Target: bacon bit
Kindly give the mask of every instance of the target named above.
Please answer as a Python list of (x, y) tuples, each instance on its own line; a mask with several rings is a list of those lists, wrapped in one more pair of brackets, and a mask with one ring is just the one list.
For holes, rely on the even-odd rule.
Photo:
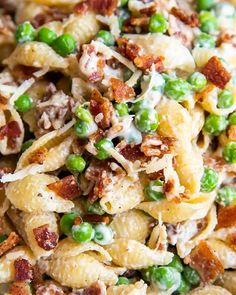
[(156, 11), (157, 10), (157, 6), (158, 6), (156, 2), (152, 3), (150, 3), (150, 6), (143, 8), (139, 10), (140, 12), (140, 14), (149, 16), (153, 15)]
[(171, 193), (171, 192), (174, 188), (174, 181), (171, 179), (170, 179), (164, 184), (163, 191), (164, 189), (164, 193)]
[(128, 33), (137, 33), (137, 27), (140, 32), (140, 30), (143, 32), (148, 32), (148, 30), (149, 18), (146, 16), (142, 16), (138, 17), (131, 17), (127, 19), (123, 22), (122, 29), (123, 32)]
[(112, 104), (107, 98), (103, 97), (99, 91), (95, 89), (94, 89), (91, 94), (90, 99), (90, 110), (93, 116), (95, 117), (99, 114), (102, 113), (103, 115), (102, 121), (98, 122), (98, 127), (104, 129), (109, 128), (111, 123), (111, 119), (113, 108)]
[(43, 164), (45, 160), (46, 156), (48, 152), (48, 149), (45, 147), (41, 147), (34, 152), (34, 153), (29, 156), (29, 164), (33, 164), (34, 163), (39, 164)]
[(11, 285), (10, 290), (10, 294), (13, 295), (32, 295), (29, 284), (25, 282), (15, 282)]
[(79, 14), (77, 15), (82, 15), (87, 12), (88, 8), (89, 8), (87, 4), (85, 2), (81, 2), (81, 3), (76, 4), (73, 9), (74, 13)]
[(173, 7), (170, 12), (173, 15), (187, 25), (189, 25), (191, 27), (197, 27), (199, 26), (199, 22), (198, 17), (196, 13), (192, 13), (191, 15), (186, 15), (186, 14), (183, 10), (176, 7)]
[(93, 72), (88, 78), (89, 81), (93, 83), (94, 83), (98, 82), (102, 80), (104, 76), (104, 72), (103, 70), (105, 66), (105, 60), (101, 58), (100, 58), (97, 63), (97, 72)]
[(223, 207), (219, 208), (218, 213), (218, 220), (217, 229), (224, 228), (226, 228), (231, 227), (236, 225), (236, 205), (230, 205), (232, 206)]
[(153, 64), (155, 65), (155, 68), (157, 72), (163, 72), (164, 68), (163, 62), (164, 58), (165, 57), (160, 56), (156, 56), (152, 54), (149, 54), (145, 55), (139, 56), (134, 59), (134, 64), (140, 69), (144, 71), (150, 69)]
[(136, 44), (131, 40), (129, 40), (126, 38), (118, 38), (117, 41), (119, 51), (123, 54), (121, 55), (123, 55), (129, 59), (133, 61), (136, 57), (140, 55), (141, 49), (141, 47)]
[(230, 141), (236, 141), (236, 125), (232, 125), (230, 126), (229, 127), (229, 128), (227, 132), (228, 133), (228, 137)]
[(7, 98), (0, 94), (0, 104), (5, 105), (6, 105), (8, 100), (7, 99)]
[(113, 99), (117, 102), (123, 102), (127, 100), (131, 99), (135, 96), (135, 92), (133, 88), (129, 86), (122, 81), (118, 79), (114, 78), (111, 78), (110, 81), (110, 87), (109, 91), (111, 99)]
[(32, 267), (33, 276), (32, 281), (32, 286), (36, 289), (43, 284), (44, 280), (43, 282), (43, 275), (42, 271), (38, 265), (36, 264), (33, 266)]
[(236, 233), (231, 233), (233, 234), (229, 234), (226, 239), (226, 243), (235, 251), (236, 251)]
[(66, 200), (72, 200), (80, 196), (81, 192), (78, 186), (78, 184), (74, 176), (73, 175), (69, 175), (53, 183), (48, 184), (47, 187), (61, 197)]
[(122, 142), (116, 147), (118, 148), (121, 155), (128, 160), (132, 162), (136, 161), (137, 160), (145, 160), (146, 158), (144, 154), (143, 153), (140, 148), (141, 147), (140, 143), (139, 145), (135, 145), (125, 144), (126, 145), (122, 147), (121, 145), (119, 148), (119, 146)]
[(18, 259), (14, 261), (15, 275), (15, 280), (18, 281), (29, 281), (33, 278), (33, 274), (32, 267), (29, 261), (28, 260), (19, 258), (20, 259)]
[(104, 15), (111, 15), (114, 11), (116, 8), (118, 4), (118, 0), (88, 0), (86, 3), (88, 4), (89, 8), (96, 12), (97, 13)]
[(84, 140), (77, 138), (73, 141), (72, 146), (72, 150), (74, 154), (81, 155), (85, 152), (85, 148), (86, 144)]
[(15, 148), (16, 144), (16, 140), (21, 134), (22, 133), (19, 125), (17, 121), (12, 121), (7, 124), (1, 127), (0, 128), (0, 140), (3, 140), (6, 135), (8, 137), (9, 145), (11, 148)]
[(11, 232), (7, 239), (1, 243), (0, 244), (0, 256), (1, 256), (6, 252), (10, 250), (16, 246), (21, 240), (21, 239), (15, 232)]
[(102, 223), (109, 224), (110, 222), (110, 217), (108, 216), (93, 214), (89, 214), (84, 216), (83, 215), (83, 220), (88, 222), (95, 223)]
[(148, 26), (149, 22), (149, 18), (145, 16), (141, 16), (143, 17), (132, 17), (129, 19), (130, 25), (135, 26), (143, 27)]
[(33, 231), (35, 238), (39, 247), (43, 248), (44, 250), (49, 251), (55, 248), (58, 242), (58, 236), (55, 232), (51, 232), (48, 224), (46, 224), (34, 229), (33, 230)]
[(155, 172), (148, 174), (147, 175), (150, 180), (156, 180), (163, 179), (164, 177), (164, 171), (163, 169), (157, 172)]
[(221, 262), (217, 256), (215, 255), (214, 251), (206, 241), (201, 241), (192, 251), (190, 254), (190, 264), (192, 268), (196, 269), (200, 276), (203, 282), (211, 282), (215, 280), (219, 274), (224, 272), (224, 268)]
[(41, 286), (36, 290), (36, 294), (34, 295), (43, 295), (47, 294), (52, 295), (65, 295), (64, 291), (59, 287), (51, 283), (48, 285)]
[[(89, 287), (82, 290), (81, 293), (82, 291), (81, 295), (103, 295), (104, 293), (99, 285), (99, 283), (95, 283), (93, 284)], [(73, 293), (70, 295), (77, 295), (77, 293)]]
[[(216, 45), (216, 47), (218, 47), (223, 43), (233, 41), (231, 40), (235, 38), (235, 35), (234, 34), (224, 33), (222, 35), (221, 33), (217, 40)], [(234, 43), (233, 45), (235, 46)]]
[(213, 84), (209, 83), (203, 90), (203, 91), (195, 93), (195, 100), (201, 103), (202, 102), (206, 99), (211, 91), (213, 91), (213, 90), (215, 86)]
[(220, 60), (217, 56), (213, 56), (208, 60), (207, 64), (203, 67), (202, 72), (207, 78), (210, 81), (219, 88), (224, 89), (225, 85), (230, 81), (231, 77), (230, 73), (227, 71), (223, 65)]
[(47, 7), (43, 13), (40, 13), (35, 16), (31, 21), (32, 25), (36, 28), (38, 28), (46, 23), (48, 23), (52, 21), (61, 21), (65, 18), (67, 18), (69, 14), (57, 9), (58, 8), (49, 8)]
[(74, 221), (74, 225), (80, 225), (83, 221), (81, 217), (79, 216), (75, 218)]
[(174, 144), (176, 143), (176, 139), (173, 137), (163, 137), (156, 135), (145, 135), (141, 146), (141, 150), (147, 157), (156, 156), (162, 156), (162, 155), (171, 153), (173, 149)]

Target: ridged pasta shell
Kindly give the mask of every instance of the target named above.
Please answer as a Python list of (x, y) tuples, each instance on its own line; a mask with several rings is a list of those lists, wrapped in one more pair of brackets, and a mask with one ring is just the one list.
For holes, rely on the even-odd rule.
[(113, 243), (105, 247), (111, 256), (114, 263), (120, 266), (126, 267), (129, 269), (141, 269), (146, 268), (150, 266), (157, 265), (165, 265), (171, 262), (173, 255), (172, 253), (165, 251), (157, 251), (153, 250), (146, 246), (134, 240), (129, 240), (124, 238), (122, 239), (115, 239)]
[(109, 287), (107, 290), (107, 295), (146, 295), (147, 287), (147, 286), (143, 281), (139, 281), (133, 284), (116, 286)]
[(191, 292), (187, 293), (189, 295), (233, 295), (230, 292), (223, 288), (218, 286), (209, 285), (209, 286), (202, 287), (195, 289)]
[(6, 188), (6, 196), (10, 201), (16, 208), (28, 213), (33, 212), (52, 212), (54, 211), (59, 213), (68, 211), (74, 207), (73, 202), (65, 200), (60, 197), (53, 191), (47, 188), (47, 184), (52, 183), (59, 179), (56, 177), (44, 174), (38, 174), (36, 175), (29, 175), (22, 179), (8, 184)]
[(150, 34), (142, 35), (138, 34), (136, 35), (125, 35), (125, 37), (132, 40), (137, 44), (142, 47), (145, 53), (150, 54), (157, 54), (164, 57), (164, 66), (168, 69), (177, 69), (191, 73), (195, 70), (195, 63), (193, 58), (189, 50), (184, 46), (176, 38), (161, 34)]
[(2, 62), (10, 67), (14, 67), (16, 65), (22, 65), (35, 67), (42, 68), (48, 68), (52, 70), (57, 70), (64, 69), (68, 67), (68, 63), (66, 59), (57, 54), (51, 47), (44, 43), (35, 41), (33, 42), (29, 42), (21, 44), (18, 44), (16, 48), (13, 52), (8, 58)]
[(0, 283), (8, 283), (13, 281), (14, 279), (14, 272), (15, 274), (14, 267), (14, 261), (18, 258), (22, 258), (26, 259), (33, 265), (34, 265), (36, 261), (30, 249), (26, 246), (18, 246), (0, 258)]
[(235, 270), (233, 271), (225, 271), (219, 278), (215, 283), (215, 284), (220, 286), (226, 289), (233, 294), (236, 294), (236, 272)]
[(187, 220), (193, 220), (202, 218), (206, 216), (215, 199), (215, 192), (211, 193), (202, 193), (195, 195), (195, 197), (185, 202), (183, 201), (177, 205), (174, 201), (163, 200), (154, 202), (143, 202), (136, 208), (144, 211), (152, 216), (153, 218), (158, 219), (160, 214), (163, 222), (173, 223), (180, 222)]

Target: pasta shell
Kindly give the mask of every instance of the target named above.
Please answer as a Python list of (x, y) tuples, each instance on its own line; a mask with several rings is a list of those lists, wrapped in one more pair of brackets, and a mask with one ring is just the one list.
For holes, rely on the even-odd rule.
[(221, 287), (217, 286), (209, 285), (202, 288), (202, 287), (195, 289), (191, 292), (187, 293), (189, 295), (233, 295), (225, 289)]
[(146, 295), (147, 286), (143, 281), (139, 281), (133, 284), (116, 286), (109, 287), (107, 290), (107, 295)]
[(216, 282), (216, 285), (218, 285), (226, 289), (233, 294), (236, 294), (236, 272), (235, 270), (233, 271), (225, 271)]

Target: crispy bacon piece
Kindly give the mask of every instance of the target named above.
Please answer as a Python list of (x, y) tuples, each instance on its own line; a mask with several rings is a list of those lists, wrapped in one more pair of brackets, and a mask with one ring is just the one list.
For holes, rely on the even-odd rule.
[(161, 72), (163, 72), (164, 68), (164, 64), (163, 63), (164, 57), (160, 56), (156, 56), (152, 54), (147, 54), (145, 55), (139, 56), (134, 59), (134, 62), (136, 66), (140, 69), (144, 71), (145, 70), (149, 70), (154, 63), (156, 71)]
[(110, 222), (110, 217), (108, 216), (93, 214), (89, 214), (84, 216), (83, 215), (83, 220), (88, 222), (95, 223), (102, 223), (109, 224)]
[(87, 0), (86, 4), (87, 3), (90, 9), (91, 9), (97, 13), (104, 15), (111, 15), (114, 11), (116, 8), (118, 4), (118, 0)]
[(198, 17), (196, 13), (192, 13), (191, 15), (187, 15), (183, 10), (176, 7), (173, 7), (170, 12), (173, 15), (187, 25), (189, 25), (191, 27), (197, 27), (199, 26), (199, 22)]
[(116, 101), (117, 102), (124, 102), (124, 101), (132, 99), (135, 95), (135, 93), (134, 89), (126, 84), (122, 81), (118, 79), (114, 78), (111, 78), (110, 81), (110, 97)]
[(149, 17), (147, 16), (140, 16), (138, 17), (131, 17), (127, 19), (123, 22), (122, 29), (123, 32), (128, 33), (136, 33), (141, 30), (143, 32), (148, 32)]
[(228, 133), (228, 137), (230, 141), (236, 141), (236, 125), (233, 125), (229, 126), (227, 133)]
[(0, 107), (1, 109), (1, 104), (4, 105), (6, 105), (8, 100), (8, 99), (1, 94), (0, 95)]
[(61, 21), (65, 18), (68, 17), (69, 14), (57, 9), (58, 8), (47, 8), (49, 7), (45, 8), (45, 12), (37, 14), (31, 21), (32, 25), (36, 28), (38, 28), (46, 23), (53, 21)]
[(156, 12), (158, 4), (156, 3), (158, 2), (153, 2), (151, 3), (150, 1), (150, 5), (147, 7), (143, 8), (139, 10), (140, 12), (140, 14), (150, 16), (154, 14)]
[(232, 206), (223, 207), (219, 208), (218, 213), (218, 220), (217, 229), (222, 228), (227, 228), (229, 227), (236, 226), (236, 205), (230, 205)]
[(35, 238), (39, 247), (43, 248), (44, 250), (49, 251), (55, 248), (58, 242), (58, 236), (55, 232), (51, 232), (48, 224), (46, 224), (34, 229), (33, 230), (33, 231)]
[(38, 288), (37, 287), (36, 294), (34, 295), (47, 295), (45, 294), (54, 295), (63, 295), (65, 294), (63, 290), (59, 287), (51, 283), (47, 285), (43, 285)]
[(33, 287), (36, 289), (43, 284), (44, 280), (43, 282), (43, 272), (37, 264), (33, 265), (35, 266), (32, 266), (33, 275), (32, 282)]
[(74, 176), (73, 175), (69, 175), (53, 183), (48, 184), (47, 187), (51, 190), (53, 191), (61, 197), (66, 200), (72, 200), (79, 196), (80, 196), (81, 192), (78, 186), (78, 184)]
[(14, 261), (15, 275), (15, 280), (18, 281), (30, 281), (33, 277), (33, 272), (32, 267), (29, 261), (25, 259), (20, 258)]
[(84, 140), (77, 138), (73, 141), (72, 146), (72, 150), (74, 154), (82, 155), (83, 154), (85, 150), (85, 146), (86, 144)]
[(73, 9), (74, 13), (79, 14), (77, 15), (81, 15), (87, 12), (88, 8), (89, 8), (87, 4), (85, 3), (87, 2), (81, 2), (77, 4), (76, 4)]
[(174, 181), (171, 179), (169, 179), (164, 185), (163, 190), (165, 194), (171, 193), (173, 191), (174, 187)]
[(174, 144), (176, 143), (176, 139), (173, 137), (163, 137), (156, 135), (145, 135), (141, 146), (141, 151), (148, 157), (154, 156), (158, 156), (158, 157), (168, 153), (171, 153), (173, 149)]
[(164, 173), (163, 169), (157, 172), (155, 172), (148, 174), (147, 175), (150, 180), (156, 180), (163, 179), (164, 177)]
[(83, 221), (81, 217), (79, 216), (75, 218), (74, 221), (74, 225), (80, 225)]
[(8, 136), (8, 141), (9, 145), (11, 148), (15, 148), (16, 142), (16, 140), (19, 136), (20, 138), (21, 133), (22, 133), (19, 125), (17, 121), (12, 121), (7, 124), (1, 127), (0, 128), (0, 140), (4, 139), (4, 137)]
[(230, 81), (231, 77), (230, 73), (227, 71), (223, 65), (220, 60), (217, 56), (213, 56), (208, 60), (207, 64), (203, 67), (202, 72), (207, 78), (210, 82), (211, 82), (216, 86), (222, 89), (224, 89), (224, 88), (229, 81)]
[(109, 128), (111, 123), (111, 119), (113, 108), (112, 104), (107, 98), (103, 97), (99, 91), (95, 89), (94, 89), (91, 94), (90, 99), (90, 110), (93, 116), (95, 117), (99, 114), (101, 113), (103, 115), (102, 119), (97, 123), (98, 127), (104, 129)]
[(119, 50), (122, 54), (123, 55), (129, 59), (133, 61), (136, 57), (140, 55), (141, 49), (141, 47), (136, 44), (131, 40), (129, 40), (126, 38), (122, 38), (124, 37), (117, 39), (118, 48)]
[(227, 236), (226, 241), (229, 246), (235, 251), (236, 251), (236, 232), (234, 233), (232, 233)]
[(132, 162), (136, 161), (137, 160), (145, 160), (146, 158), (144, 154), (141, 150), (141, 145), (135, 145), (125, 144), (124, 146), (120, 146), (120, 145), (122, 142), (116, 147), (118, 148), (121, 155), (128, 160)]
[(29, 284), (25, 282), (15, 282), (11, 285), (10, 290), (10, 294), (13, 295), (32, 295)]
[(203, 282), (212, 282), (216, 279), (219, 274), (224, 272), (224, 268), (221, 262), (217, 256), (215, 255), (214, 251), (206, 241), (201, 241), (192, 251), (190, 254), (190, 264), (192, 268), (196, 269), (200, 276)]
[(40, 147), (40, 148), (36, 150), (33, 154), (29, 156), (29, 160), (28, 160), (30, 164), (36, 163), (37, 164), (43, 164), (45, 160), (48, 150), (46, 147)]
[(214, 85), (211, 83), (209, 83), (203, 90), (203, 91), (195, 93), (195, 97), (196, 101), (200, 102), (200, 103), (204, 101), (208, 96), (210, 92), (214, 89)]
[(90, 286), (81, 290), (70, 293), (69, 295), (103, 295), (105, 294), (100, 285), (100, 283), (95, 283)]
[(21, 239), (15, 232), (11, 232), (7, 239), (1, 243), (0, 244), (0, 256), (1, 256), (6, 252), (10, 250), (16, 246), (21, 240)]

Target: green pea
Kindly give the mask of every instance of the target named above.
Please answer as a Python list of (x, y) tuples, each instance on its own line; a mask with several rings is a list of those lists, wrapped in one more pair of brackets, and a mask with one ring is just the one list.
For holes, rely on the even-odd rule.
[(86, 165), (86, 161), (79, 155), (72, 154), (67, 157), (66, 164), (67, 169), (72, 172), (81, 172), (85, 169)]
[(199, 16), (200, 26), (201, 30), (206, 33), (210, 34), (214, 34), (218, 29), (218, 22), (217, 20), (211, 12), (207, 11), (202, 11)]
[(188, 266), (185, 266), (183, 272), (183, 276), (186, 281), (190, 284), (194, 286), (198, 285), (200, 283), (200, 279), (199, 275), (197, 271)]
[(160, 14), (159, 13), (155, 13), (150, 17), (149, 24), (149, 31), (153, 33), (165, 33), (167, 31), (167, 27), (168, 27), (166, 19)]
[(185, 294), (189, 292), (191, 288), (191, 287), (190, 283), (186, 281), (187, 280), (182, 277), (181, 279), (179, 288), (175, 291), (175, 294)]
[(29, 21), (26, 21), (18, 26), (16, 30), (15, 36), (17, 43), (23, 43), (27, 42), (32, 41), (35, 39), (36, 35), (36, 31)]
[(227, 2), (220, 2), (216, 4), (214, 8), (215, 13), (217, 17), (233, 17), (235, 14), (235, 10), (234, 6)]
[(224, 89), (224, 90), (220, 92), (218, 96), (218, 100), (217, 107), (222, 109), (229, 108), (234, 104), (234, 97), (232, 91), (231, 91), (228, 89)]
[(8, 237), (6, 236), (8, 235), (0, 235), (0, 243), (4, 242)]
[(236, 142), (228, 142), (225, 146), (223, 150), (223, 156), (226, 162), (231, 163), (236, 163)]
[(72, 231), (72, 227), (74, 224), (74, 222), (75, 218), (79, 216), (80, 215), (76, 212), (72, 212), (70, 213), (65, 213), (60, 220), (60, 228), (63, 234), (68, 235), (70, 235)]
[(129, 285), (130, 283), (129, 279), (125, 277), (119, 277), (117, 282), (116, 285)]
[(115, 40), (111, 33), (108, 31), (104, 30), (100, 30), (97, 34), (97, 38), (101, 40), (106, 46), (114, 46), (115, 42)]
[(146, 186), (144, 190), (145, 196), (146, 196), (148, 200), (153, 201), (157, 201), (162, 199), (165, 198), (165, 197), (162, 191), (163, 189), (163, 181), (157, 180), (153, 180), (155, 181), (150, 181), (148, 185)]
[(225, 130), (228, 124), (228, 123), (227, 119), (223, 116), (216, 115), (212, 114), (211, 114), (206, 118), (204, 126), (204, 130), (208, 133), (215, 136), (219, 135), (221, 132)]
[(219, 189), (217, 193), (216, 202), (223, 206), (228, 206), (232, 204), (236, 199), (236, 190), (234, 187), (226, 186), (225, 186), (220, 189)]
[(159, 267), (153, 270), (151, 277), (151, 281), (158, 286), (159, 289), (163, 291), (166, 291), (170, 289), (175, 286), (178, 288), (180, 284), (181, 276), (179, 272), (174, 268), (173, 267), (163, 266), (164, 267)]
[(94, 238), (95, 232), (91, 224), (86, 222), (84, 222), (79, 225), (73, 225), (72, 228), (72, 236), (75, 241), (79, 243), (85, 243), (89, 242)]
[(142, 99), (132, 104), (131, 111), (134, 113), (136, 113), (145, 108), (148, 108), (149, 106), (148, 100), (146, 99)]
[(90, 135), (91, 129), (91, 124), (87, 122), (81, 120), (77, 120), (77, 121), (74, 126), (74, 129), (77, 136), (82, 139), (86, 138)]
[(209, 192), (213, 191), (216, 187), (218, 183), (218, 175), (216, 171), (210, 168), (206, 168), (205, 166), (204, 171), (204, 173), (201, 179), (201, 191), (204, 192)]
[(90, 123), (93, 121), (93, 118), (89, 110), (84, 108), (85, 107), (80, 106), (76, 108), (75, 113), (76, 117), (77, 117), (81, 120), (85, 122)]
[(145, 269), (141, 270), (142, 277), (144, 280), (145, 281), (149, 283), (151, 282), (151, 278), (153, 273), (158, 267), (156, 266), (152, 266), (150, 267), (149, 267)]
[(94, 226), (95, 233), (94, 240), (97, 244), (102, 245), (107, 245), (111, 243), (113, 239), (113, 233), (112, 229), (108, 226), (102, 223), (101, 223)]
[(21, 152), (23, 152), (27, 150), (31, 145), (32, 147), (32, 143), (33, 144), (35, 140), (34, 139), (30, 139), (26, 141), (22, 144)]
[(199, 11), (203, 10), (207, 10), (211, 9), (214, 5), (215, 4), (215, 0), (197, 0), (197, 10)]
[(125, 103), (116, 103), (114, 106), (119, 116), (122, 117), (129, 114), (129, 109), (127, 104)]
[(114, 146), (111, 140), (109, 139), (104, 138), (104, 139), (99, 140), (96, 144), (93, 145), (97, 148), (98, 152), (96, 156), (99, 160), (104, 160), (110, 157), (110, 155), (108, 151), (107, 152), (107, 148), (114, 148)]
[(229, 119), (229, 125), (236, 125), (236, 112), (234, 112), (230, 114)]
[(70, 54), (74, 52), (76, 49), (76, 41), (72, 35), (68, 34), (62, 34), (62, 35), (58, 37), (53, 41), (51, 45), (55, 52), (63, 57), (65, 57)]
[(38, 31), (38, 34), (37, 39), (41, 42), (45, 43), (49, 45), (51, 45), (53, 41), (57, 38), (57, 34), (52, 30), (48, 28), (44, 27), (42, 28)]
[(146, 133), (156, 131), (157, 127), (158, 129), (159, 121), (157, 112), (153, 109), (150, 109), (146, 108), (141, 110), (135, 115), (135, 123), (137, 127), (141, 132), (145, 132)]
[(29, 111), (32, 106), (32, 99), (28, 94), (24, 94), (20, 96), (19, 96), (15, 102), (14, 101), (14, 106), (17, 111), (21, 112), (25, 112)]
[(181, 260), (179, 256), (175, 254), (174, 255), (174, 256), (172, 260), (168, 265), (169, 266), (175, 268), (178, 272), (182, 272), (184, 268), (183, 267), (182, 261)]
[(205, 76), (203, 74), (199, 72), (197, 72), (193, 73), (189, 78), (188, 81), (192, 86), (195, 91), (201, 91), (207, 84), (207, 80)]
[(194, 41), (194, 45), (197, 47), (204, 48), (208, 48), (210, 49), (215, 48), (216, 44), (214, 37), (211, 36), (211, 35), (204, 33), (199, 34), (197, 37), (196, 37)]
[(94, 214), (101, 215), (105, 214), (105, 212), (102, 208), (98, 200), (97, 202), (91, 204), (89, 201), (87, 201), (86, 206), (88, 212)]
[(191, 86), (188, 82), (183, 79), (179, 78), (180, 79), (171, 79), (166, 82), (164, 89), (165, 94), (171, 99), (178, 101), (180, 101), (184, 100), (185, 97), (191, 93)]

